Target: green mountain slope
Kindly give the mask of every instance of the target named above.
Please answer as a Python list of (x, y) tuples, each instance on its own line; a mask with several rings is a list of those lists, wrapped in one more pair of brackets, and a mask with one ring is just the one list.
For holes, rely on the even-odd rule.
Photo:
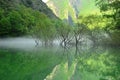
[[(35, 34), (35, 32), (41, 32), (43, 31), (39, 31), (37, 30), (42, 30), (46, 29), (43, 27), (47, 27), (47, 30), (48, 28), (51, 34), (53, 32), (49, 29), (53, 29), (49, 26), (52, 26), (53, 20), (56, 19), (54, 20), (58, 19), (54, 14), (47, 6), (44, 2), (41, 1), (43, 0), (0, 0), (0, 37), (6, 37), (13, 36), (11, 37), (19, 36)], [(48, 34), (48, 31), (47, 32)]]
[(33, 10), (37, 10), (47, 15), (48, 17), (53, 18), (57, 18), (54, 14), (51, 9), (49, 9), (47, 5), (41, 0), (0, 0), (0, 8), (7, 10), (14, 9), (18, 8), (19, 5), (23, 5), (29, 8), (32, 8)]

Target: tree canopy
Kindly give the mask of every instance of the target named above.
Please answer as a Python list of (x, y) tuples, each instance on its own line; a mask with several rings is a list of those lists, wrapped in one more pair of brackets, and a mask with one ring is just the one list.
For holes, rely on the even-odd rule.
[(96, 5), (98, 5), (98, 6), (105, 17), (109, 18), (113, 18), (115, 20), (113, 22), (115, 23), (114, 28), (116, 29), (120, 29), (120, 0), (96, 0)]

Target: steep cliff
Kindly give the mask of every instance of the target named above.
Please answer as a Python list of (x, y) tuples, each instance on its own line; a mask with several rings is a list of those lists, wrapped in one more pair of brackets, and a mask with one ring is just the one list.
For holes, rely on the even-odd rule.
[(68, 0), (50, 0), (46, 3), (49, 7), (50, 8), (51, 8), (56, 15), (57, 16), (63, 20), (67, 20), (71, 22), (70, 23), (74, 21), (75, 23), (76, 19), (76, 14), (74, 9), (71, 5), (70, 1)]
[(67, 19), (69, 23), (70, 22), (71, 24), (71, 21), (76, 22), (79, 15), (94, 13), (95, 10), (96, 12), (95, 1), (96, 0), (50, 0), (46, 3), (49, 7), (50, 8), (51, 8), (56, 15), (57, 16), (62, 19)]

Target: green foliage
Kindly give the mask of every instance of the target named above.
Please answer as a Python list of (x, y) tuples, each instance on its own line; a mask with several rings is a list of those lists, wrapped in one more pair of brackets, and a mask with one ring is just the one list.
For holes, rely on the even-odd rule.
[(17, 36), (25, 34), (27, 30), (27, 28), (24, 24), (25, 19), (24, 19), (20, 13), (18, 11), (14, 10), (7, 12), (7, 13), (6, 15), (3, 9), (1, 10), (2, 12), (0, 15), (1, 16), (0, 23), (0, 35), (1, 37), (4, 36), (2, 37), (7, 36)]
[(14, 8), (16, 8), (12, 6), (16, 3), (15, 2), (14, 0), (0, 0), (0, 8), (4, 9), (6, 11), (10, 10)]
[(92, 29), (97, 28), (103, 29), (104, 28), (113, 21), (111, 20), (113, 19), (109, 19), (102, 17), (104, 16), (98, 15), (90, 15), (86, 16), (79, 16), (79, 22), (87, 26), (88, 26), (88, 28), (92, 30)]
[[(31, 1), (27, 0), (23, 1), (19, 0), (9, 0), (11, 1), (7, 0), (1, 0), (0, 3), (0, 37), (16, 36), (29, 35), (27, 34), (34, 35), (34, 34), (32, 33), (36, 31), (31, 31), (31, 29), (40, 27), (42, 29), (39, 29), (44, 31), (39, 31), (36, 35), (38, 35), (40, 32), (43, 37), (41, 38), (47, 39), (46, 37), (52, 38), (53, 36), (52, 34), (56, 34), (53, 32), (55, 32), (55, 28), (53, 26), (52, 21), (47, 17), (53, 16), (55, 19), (54, 13), (53, 15), (50, 9), (48, 9), (48, 8), (42, 1), (42, 0), (39, 1), (37, 0), (34, 1), (30, 0)], [(33, 9), (33, 6), (36, 5), (34, 6), (38, 5), (35, 3), (38, 2), (39, 5), (41, 5), (37, 7), (39, 7), (39, 12), (38, 9)], [(48, 14), (47, 16), (44, 14)], [(43, 29), (46, 27), (47, 29)], [(28, 8), (29, 5), (30, 8)], [(41, 8), (44, 7), (44, 9)], [(33, 4), (34, 5), (30, 5), (32, 4)], [(34, 4), (32, 3), (34, 3), (36, 4)], [(27, 7), (25, 7), (26, 5)], [(54, 29), (52, 29), (53, 27)], [(50, 32), (51, 34), (49, 34)], [(41, 13), (42, 12), (44, 13)], [(45, 31), (46, 30), (46, 33)]]
[(82, 35), (87, 32), (89, 31), (87, 30), (89, 30), (87, 26), (82, 23), (77, 23), (73, 26), (73, 30), (76, 35), (78, 35), (82, 34)]
[(61, 36), (64, 40), (66, 38), (67, 39), (71, 33), (72, 27), (68, 24), (64, 22), (58, 21), (56, 25), (57, 32), (60, 38)]
[(9, 21), (9, 18), (2, 18), (0, 21), (0, 27), (1, 25), (0, 30), (0, 35), (2, 36), (7, 35), (5, 36), (9, 35), (9, 32), (11, 24)]
[(120, 8), (119, 3), (120, 5), (120, 0), (96, 0), (96, 5), (98, 5), (100, 9), (103, 14), (104, 17), (110, 19), (111, 19), (111, 23), (107, 24), (105, 28), (105, 29), (110, 36), (111, 39), (108, 39), (104, 41), (108, 44), (115, 45), (119, 45), (120, 43), (119, 44), (120, 38), (119, 32), (120, 28)]
[(6, 11), (3, 10), (5, 9), (1, 9), (0, 12), (0, 34), (1, 38), (3, 36), (18, 36), (26, 34), (36, 35), (36, 37), (41, 38), (45, 40), (48, 40), (46, 39), (51, 38), (52, 40), (54, 33), (55, 35), (55, 28), (53, 24), (52, 23), (52, 22), (45, 14), (41, 13), (38, 11), (33, 10), (29, 8), (27, 8), (24, 6), (19, 6), (17, 10), (14, 10), (8, 11), (6, 15), (5, 13)]
[(34, 14), (35, 11), (30, 8), (26, 8), (25, 6), (19, 6), (19, 9), (17, 10), (20, 14), (23, 19), (24, 25), (26, 27), (29, 29), (33, 26), (35, 25), (35, 21)]
[[(11, 26), (10, 31), (11, 35), (23, 35), (26, 31), (26, 27), (24, 26), (24, 22), (22, 17), (20, 13), (16, 11), (11, 11), (8, 15), (10, 23), (11, 23), (11, 24), (10, 28)], [(18, 34), (15, 34), (16, 33)]]
[(115, 26), (114, 24), (114, 29), (120, 29), (120, 8), (119, 3), (120, 5), (120, 0), (96, 0), (96, 4), (98, 5), (100, 9), (103, 13), (105, 17), (109, 18), (113, 18), (114, 20)]
[(33, 36), (42, 40), (45, 41), (53, 40), (53, 39), (55, 36), (56, 31), (54, 26), (52, 22), (45, 14), (41, 13), (40, 13), (37, 11), (36, 11), (32, 14), (34, 14), (34, 25), (31, 29), (30, 31), (33, 35)]
[(0, 9), (0, 19), (3, 18), (4, 14), (3, 16), (4, 12), (4, 11), (1, 7)]

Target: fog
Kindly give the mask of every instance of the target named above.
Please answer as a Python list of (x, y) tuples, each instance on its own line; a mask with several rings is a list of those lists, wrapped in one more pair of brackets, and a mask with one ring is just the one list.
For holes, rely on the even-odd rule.
[[(37, 40), (30, 37), (18, 37), (16, 38), (4, 38), (0, 39), (0, 48), (3, 49), (1, 48), (6, 49), (10, 49), (17, 50), (15, 49), (20, 50), (25, 50), (30, 51), (37, 50), (38, 51), (42, 49), (47, 49), (45, 48), (46, 46), (43, 44), (42, 46), (42, 42), (39, 41), (39, 43), (37, 46), (35, 40)], [(60, 45), (61, 41), (57, 39), (56, 38), (53, 42), (53, 45), (50, 45), (47, 47), (52, 48), (56, 49), (60, 47)], [(85, 47), (83, 46), (84, 49), (89, 48), (92, 46), (92, 42), (88, 39), (84, 38), (83, 37), (82, 44), (80, 44), (80, 45), (84, 44), (82, 45), (86, 44), (88, 46)], [(72, 43), (71, 42), (69, 46), (69, 43), (67, 47), (71, 47), (70, 46), (74, 47), (75, 46), (74, 43), (75, 45), (74, 41), (74, 39)]]
[[(39, 45), (36, 46), (35, 39), (26, 37), (18, 37), (16, 38), (6, 38), (0, 39), (0, 48), (7, 48), (10, 49), (8, 48), (13, 49), (28, 50), (39, 49), (42, 45), (41, 41), (40, 43), (39, 41)], [(60, 41), (56, 40), (54, 40), (53, 43), (56, 47), (57, 46), (60, 44)]]
[(35, 43), (34, 39), (30, 38), (18, 37), (20, 38), (8, 38), (0, 39), (0, 47), (3, 48), (7, 48), (20, 49), (25, 49), (23, 50), (28, 49), (33, 49), (35, 47)]

